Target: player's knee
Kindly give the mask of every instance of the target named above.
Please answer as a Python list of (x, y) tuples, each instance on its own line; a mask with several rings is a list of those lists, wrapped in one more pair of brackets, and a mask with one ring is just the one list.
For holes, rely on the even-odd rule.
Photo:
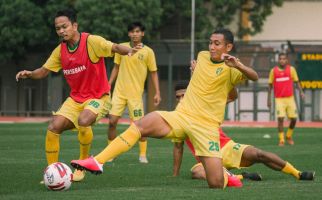
[(109, 121), (109, 127), (112, 128), (116, 128), (118, 122), (119, 121), (113, 118), (110, 118)]
[(208, 184), (209, 188), (220, 189), (224, 188), (224, 180), (222, 179), (223, 180), (212, 182), (213, 183), (208, 182)]
[(264, 151), (256, 149), (256, 160), (259, 162), (263, 162), (264, 161), (266, 157), (266, 153)]
[(54, 121), (56, 120), (51, 120), (49, 123), (48, 127), (47, 128), (48, 130), (57, 134), (60, 134), (62, 131), (62, 126), (61, 128), (57, 122)]
[(91, 126), (93, 120), (92, 120), (88, 118), (79, 118), (78, 121), (78, 125), (81, 126), (85, 127), (90, 126)]

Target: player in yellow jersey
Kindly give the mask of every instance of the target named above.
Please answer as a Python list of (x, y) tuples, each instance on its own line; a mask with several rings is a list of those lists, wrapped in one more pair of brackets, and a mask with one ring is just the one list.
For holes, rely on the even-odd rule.
[(299, 90), (301, 98), (304, 99), (305, 95), (301, 87), (297, 73), (294, 67), (288, 64), (288, 59), (287, 54), (283, 53), (279, 54), (278, 66), (276, 66), (270, 71), (269, 78), (269, 83), (267, 104), (270, 109), (271, 105), (271, 92), (274, 88), (275, 103), (276, 107), (276, 112), (278, 120), (279, 144), (279, 146), (284, 146), (284, 129), (283, 125), (286, 114), (290, 121), (289, 127), (286, 134), (286, 140), (290, 145), (294, 145), (294, 142), (292, 138), (293, 132), (296, 124), (297, 116), (297, 110), (293, 92), (293, 86), (295, 82)]
[[(127, 105), (129, 113), (131, 121), (136, 121), (140, 119), (144, 116), (144, 109), (142, 97), (144, 90), (144, 84), (149, 71), (155, 91), (154, 100), (154, 106), (158, 106), (161, 100), (159, 86), (156, 62), (154, 53), (152, 49), (145, 45), (142, 45), (142, 49), (135, 55), (130, 57), (128, 56), (123, 56), (119, 54), (115, 54), (114, 62), (115, 64), (110, 77), (109, 82), (111, 86), (116, 78), (116, 81), (112, 97), (112, 107), (109, 116), (108, 143), (109, 143), (115, 139), (117, 135), (116, 128), (118, 121), (122, 115)], [(145, 26), (140, 22), (134, 22), (128, 25), (128, 35), (130, 38), (130, 42), (122, 43), (122, 45), (129, 47), (135, 46), (141, 44), (145, 33)], [(149, 163), (146, 156), (147, 142), (146, 138), (142, 137), (139, 142), (140, 151), (139, 158), (140, 163)]]
[[(44, 78), (51, 72), (57, 72), (62, 69), (65, 78), (69, 85), (71, 90), (70, 95), (59, 109), (53, 116), (48, 125), (46, 137), (46, 146), (45, 144), (47, 163), (48, 165), (58, 161), (60, 146), (60, 135), (64, 130), (74, 129), (78, 129), (78, 138), (80, 145), (80, 159), (84, 159), (88, 157), (93, 137), (93, 133), (91, 127), (96, 121), (105, 116), (108, 112), (110, 101), (109, 93), (110, 87), (108, 83), (104, 61), (104, 57), (112, 57), (115, 52), (124, 55), (131, 53), (135, 53), (140, 47), (131, 49), (131, 48), (112, 43), (99, 36), (79, 32), (76, 14), (75, 10), (66, 9), (57, 12), (55, 18), (55, 27), (57, 35), (61, 38), (62, 42), (55, 48), (51, 55), (43, 66), (35, 70), (31, 71), (24, 70), (17, 73), (16, 80), (28, 78), (35, 79), (40, 79)], [(85, 175), (85, 171), (75, 170), (73, 181), (81, 181)]]
[(199, 157), (206, 171), (208, 186), (211, 188), (224, 188), (227, 182), (227, 176), (224, 176), (222, 161), (219, 145), (219, 136), (218, 129), (223, 120), (226, 102), (229, 91), (237, 84), (247, 79), (256, 81), (258, 77), (257, 73), (252, 69), (244, 65), (235, 57), (228, 54), (233, 49), (234, 38), (233, 34), (228, 29), (218, 29), (212, 33), (209, 39), (209, 51), (201, 51), (198, 55), (197, 62), (197, 66), (193, 74), (187, 90), (186, 94), (175, 110), (171, 112), (161, 111), (156, 111), (148, 114), (139, 120), (135, 122), (100, 153), (94, 157), (83, 160), (74, 160), (70, 162), (72, 166), (79, 169), (85, 169), (94, 173), (98, 174), (103, 172), (103, 164), (110, 159), (115, 157), (127, 151), (142, 137), (149, 137), (170, 139), (174, 137), (178, 134), (186, 133), (195, 147), (196, 153)]

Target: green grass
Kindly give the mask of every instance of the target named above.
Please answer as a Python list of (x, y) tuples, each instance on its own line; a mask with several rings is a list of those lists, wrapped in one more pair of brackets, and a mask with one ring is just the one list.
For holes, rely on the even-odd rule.
[[(205, 181), (191, 179), (189, 170), (195, 161), (186, 148), (180, 176), (176, 178), (171, 177), (172, 169), (172, 145), (170, 141), (166, 140), (149, 139), (148, 150), (148, 156), (150, 163), (146, 165), (138, 164), (138, 147), (136, 146), (130, 151), (118, 157), (112, 165), (105, 165), (103, 174), (98, 176), (87, 173), (85, 180), (80, 183), (74, 183), (69, 191), (55, 192), (49, 191), (38, 182), (42, 179), (42, 171), (46, 165), (44, 147), (46, 124), (0, 124), (0, 171), (1, 175), (0, 188), (0, 199), (89, 199), (151, 199), (155, 200), (178, 199), (287, 199), (320, 199), (322, 195), (322, 183), (321, 179), (322, 169), (321, 145), (322, 137), (322, 129), (306, 128), (297, 128), (295, 132), (295, 146), (287, 146), (283, 148), (277, 147), (277, 134), (274, 128), (225, 128), (226, 133), (240, 143), (251, 144), (262, 149), (276, 153), (299, 169), (316, 171), (316, 178), (314, 182), (304, 182), (296, 181), (292, 176), (273, 171), (262, 165), (258, 164), (245, 170), (253, 172), (260, 172), (265, 180), (261, 182), (244, 181), (243, 189), (229, 188), (222, 190), (209, 190)], [(60, 161), (69, 164), (70, 160), (78, 158), (78, 145), (76, 132), (68, 131), (61, 136), (61, 148)], [(104, 148), (106, 143), (106, 125), (99, 125), (94, 128), (94, 139), (92, 153), (96, 154)], [(270, 134), (272, 139), (263, 139), (263, 134)], [(119, 131), (125, 130), (126, 126), (120, 126)]]

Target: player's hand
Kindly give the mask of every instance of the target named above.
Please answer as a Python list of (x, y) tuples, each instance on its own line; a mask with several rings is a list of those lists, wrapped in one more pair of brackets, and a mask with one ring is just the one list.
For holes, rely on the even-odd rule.
[(155, 93), (154, 100), (154, 106), (158, 106), (159, 105), (161, 101), (161, 97), (159, 93), (157, 93), (156, 95)]
[(16, 81), (18, 82), (19, 79), (23, 79), (30, 78), (32, 74), (32, 71), (24, 70), (19, 72), (16, 74)]
[(143, 45), (144, 44), (140, 43), (138, 44), (132, 48), (131, 47), (131, 51), (127, 54), (130, 56), (132, 56), (133, 55), (141, 49), (142, 49)]
[(238, 67), (240, 64), (240, 60), (237, 58), (228, 54), (224, 53), (221, 55), (221, 59), (224, 60), (225, 64), (231, 67), (233, 67), (238, 68)]
[(302, 92), (300, 92), (300, 96), (302, 100), (305, 100), (305, 94)]
[(191, 60), (190, 64), (190, 68), (191, 74), (193, 73), (197, 64), (197, 61), (195, 60)]

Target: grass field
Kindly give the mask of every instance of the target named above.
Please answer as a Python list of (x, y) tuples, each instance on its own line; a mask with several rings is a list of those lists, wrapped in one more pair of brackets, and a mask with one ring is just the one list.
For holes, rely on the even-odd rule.
[[(122, 155), (111, 165), (105, 165), (103, 174), (98, 176), (88, 173), (84, 181), (80, 183), (74, 183), (69, 191), (55, 192), (49, 191), (38, 182), (42, 179), (42, 171), (46, 165), (44, 147), (46, 124), (0, 124), (0, 171), (1, 175), (0, 188), (0, 199), (61, 199), (114, 199), (151, 199), (155, 200), (178, 199), (290, 199), (320, 199), (322, 195), (322, 145), (322, 129), (304, 128), (297, 128), (295, 135), (295, 146), (286, 146), (282, 148), (277, 146), (277, 136), (275, 128), (225, 128), (224, 130), (239, 143), (252, 144), (262, 149), (274, 152), (289, 161), (299, 169), (316, 171), (316, 179), (312, 182), (304, 182), (296, 181), (292, 176), (273, 171), (259, 164), (243, 171), (260, 172), (265, 180), (260, 182), (244, 181), (244, 188), (228, 188), (224, 190), (212, 190), (207, 188), (207, 182), (200, 180), (191, 180), (189, 168), (195, 163), (187, 148), (185, 149), (183, 163), (180, 176), (176, 178), (171, 177), (172, 169), (172, 145), (170, 141), (164, 140), (149, 139), (148, 150), (148, 156), (150, 163), (146, 165), (138, 163), (138, 147), (136, 146), (130, 151)], [(69, 164), (70, 160), (78, 158), (78, 145), (76, 132), (66, 132), (61, 137), (61, 148), (60, 161)], [(94, 128), (94, 139), (92, 153), (96, 154), (106, 146), (106, 125), (99, 125)], [(263, 134), (270, 134), (273, 138), (267, 139), (263, 138)], [(126, 126), (120, 126), (119, 131), (125, 130)]]

